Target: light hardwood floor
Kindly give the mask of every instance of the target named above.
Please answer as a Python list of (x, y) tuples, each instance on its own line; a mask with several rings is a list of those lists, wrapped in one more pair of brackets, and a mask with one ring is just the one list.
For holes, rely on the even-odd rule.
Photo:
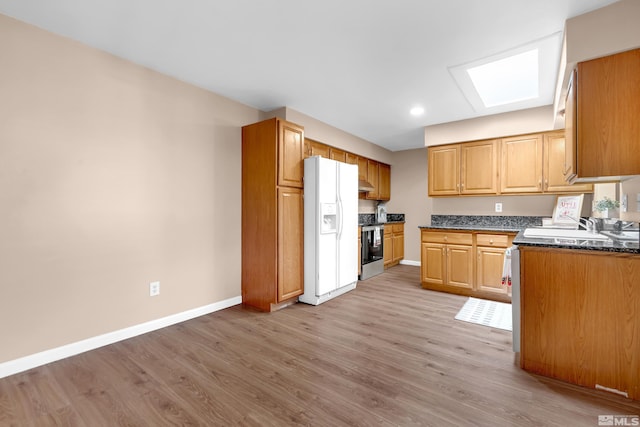
[(467, 298), (420, 289), (418, 267), (400, 265), (364, 282), (360, 282), (356, 290), (316, 307), (300, 303), (268, 315), (238, 306), (44, 366), (0, 380), (0, 424), (21, 426), (76, 425), (96, 426), (231, 425), (264, 426), (303, 425), (326, 426), (356, 425), (369, 426), (598, 426), (598, 415), (615, 414), (640, 415), (640, 404), (605, 392), (590, 390), (523, 372), (516, 366), (509, 332), (453, 320)]

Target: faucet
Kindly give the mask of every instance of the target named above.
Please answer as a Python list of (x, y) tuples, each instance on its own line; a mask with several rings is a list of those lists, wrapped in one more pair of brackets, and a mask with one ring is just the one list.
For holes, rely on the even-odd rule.
[(614, 231), (619, 232), (623, 231), (623, 230), (634, 226), (634, 223), (635, 222), (631, 221), (626, 224), (625, 225), (623, 221), (618, 220), (613, 226)]
[(579, 225), (583, 226), (586, 230), (590, 232), (595, 233), (597, 232), (596, 226), (596, 222), (595, 221), (591, 219), (587, 219), (580, 217), (577, 219), (571, 216), (567, 215), (562, 215), (559, 217), (569, 219), (575, 222)]

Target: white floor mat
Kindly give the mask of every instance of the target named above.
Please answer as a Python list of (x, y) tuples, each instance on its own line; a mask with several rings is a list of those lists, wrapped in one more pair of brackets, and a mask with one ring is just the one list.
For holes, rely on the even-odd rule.
[(470, 297), (455, 317), (456, 320), (459, 320), (505, 330), (512, 331), (512, 309), (511, 304), (473, 298)]

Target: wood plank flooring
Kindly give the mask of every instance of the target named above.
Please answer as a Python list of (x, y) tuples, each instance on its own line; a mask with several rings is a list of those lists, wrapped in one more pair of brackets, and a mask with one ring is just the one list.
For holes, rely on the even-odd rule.
[(12, 376), (0, 380), (0, 426), (159, 426), (170, 425), (237, 426), (283, 426), (288, 425), (343, 426), (598, 426), (598, 415), (615, 414), (640, 415), (640, 404), (615, 395), (583, 388), (526, 373), (516, 366), (509, 332), (453, 320), (467, 298), (425, 290), (419, 287), (419, 267), (400, 265), (359, 284), (354, 291), (316, 307), (299, 303), (269, 315), (237, 306)]

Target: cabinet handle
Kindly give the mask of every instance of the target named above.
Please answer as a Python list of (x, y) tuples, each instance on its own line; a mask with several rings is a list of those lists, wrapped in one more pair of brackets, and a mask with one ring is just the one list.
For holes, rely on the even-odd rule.
[(543, 189), (548, 190), (549, 186), (548, 183), (548, 179), (545, 179), (545, 188)]
[(493, 245), (494, 241), (491, 239), (489, 243), (492, 245)]
[(538, 184), (538, 188), (541, 189), (542, 187), (542, 180), (539, 180)]
[(446, 236), (444, 236), (444, 241), (447, 241), (448, 239), (448, 237)]

